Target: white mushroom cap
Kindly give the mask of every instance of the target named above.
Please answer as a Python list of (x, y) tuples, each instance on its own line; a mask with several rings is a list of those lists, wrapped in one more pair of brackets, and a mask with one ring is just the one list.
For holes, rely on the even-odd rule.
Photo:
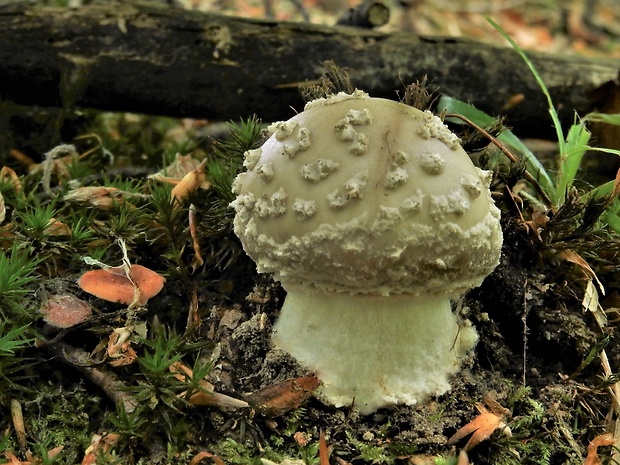
[(239, 175), (234, 185), (236, 195), (234, 228), (246, 251), (255, 261), (259, 272), (271, 272), (284, 284), (301, 284), (318, 290), (381, 295), (396, 294), (456, 295), (479, 284), (498, 264), (502, 239), (499, 215), (489, 193), (490, 173), (475, 167), (455, 136), (436, 116), (390, 100), (371, 98), (360, 90), (351, 95), (343, 93), (309, 103), (304, 111), (289, 120), (269, 126), (270, 137), (261, 148), (248, 152), (245, 159), (246, 172)]

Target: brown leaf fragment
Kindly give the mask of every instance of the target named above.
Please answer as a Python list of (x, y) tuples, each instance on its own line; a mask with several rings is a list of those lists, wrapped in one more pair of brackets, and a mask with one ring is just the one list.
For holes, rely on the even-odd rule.
[(182, 155), (177, 153), (173, 162), (156, 173), (148, 176), (148, 178), (174, 185), (178, 184), (184, 176), (196, 169), (201, 165), (201, 161), (189, 155)]
[(611, 433), (607, 433), (598, 436), (593, 439), (588, 446), (588, 453), (583, 465), (601, 465), (601, 460), (598, 455), (598, 447), (605, 446), (613, 446), (616, 442), (616, 440)]
[(188, 197), (199, 188), (207, 189), (210, 187), (210, 183), (206, 179), (206, 174), (204, 170), (207, 160), (206, 158), (198, 167), (185, 175), (173, 189), (171, 193), (172, 198), (174, 201), (174, 208), (179, 208)]
[(502, 417), (495, 414), (487, 410), (481, 403), (475, 404), (480, 414), (466, 425), (458, 430), (453, 436), (449, 438), (447, 444), (452, 445), (468, 435), (472, 435), (463, 450), (468, 451), (472, 449), (481, 442), (490, 438), (494, 431), (500, 429), (507, 435), (510, 436), (510, 430), (504, 422)]
[(204, 459), (208, 458), (212, 459), (212, 463), (216, 465), (226, 465), (223, 459), (216, 455), (206, 451), (200, 451), (197, 455), (193, 457), (189, 463), (189, 465), (196, 465), (203, 461)]
[(313, 375), (307, 375), (293, 379), (289, 379), (275, 385), (264, 388), (256, 392), (246, 396), (246, 400), (255, 410), (264, 415), (271, 418), (280, 416), (293, 409), (297, 408), (306, 400), (311, 396), (313, 391), (320, 385), (319, 379)]
[(192, 240), (194, 252), (194, 256), (192, 257), (191, 264), (192, 269), (194, 272), (204, 264), (204, 260), (202, 257), (200, 245), (198, 238), (199, 234), (197, 226), (197, 218), (196, 207), (191, 203), (189, 210), (188, 216), (190, 233)]
[(70, 236), (72, 233), (70, 227), (64, 223), (52, 217), (44, 230), (44, 233), (53, 236)]
[(18, 444), (21, 452), (24, 453), (27, 449), (27, 437), (23, 415), (22, 407), (21, 402), (17, 399), (11, 399), (10, 405), (10, 409), (11, 413), (12, 423), (16, 433), (17, 439)]
[[(188, 400), (191, 405), (198, 406), (206, 406), (217, 407), (223, 409), (249, 408), (249, 404), (246, 402), (215, 391), (213, 385), (203, 378), (199, 383), (202, 390), (199, 390), (191, 394)], [(184, 381), (193, 376), (193, 371), (181, 362), (174, 362), (169, 369), (179, 381)], [(187, 396), (187, 392), (179, 393), (179, 397)]]
[(95, 186), (85, 186), (83, 187), (79, 187), (68, 192), (62, 199), (68, 202), (91, 206), (104, 210), (109, 210), (116, 204), (121, 204), (123, 201), (123, 194), (119, 189), (111, 187)]
[(457, 465), (469, 465), (470, 463), (468, 456), (465, 450), (463, 448), (459, 453), (457, 461)]
[(135, 362), (138, 357), (136, 351), (132, 348), (130, 338), (133, 331), (133, 327), (121, 327), (113, 330), (109, 337), (107, 347), (107, 354), (110, 359), (109, 364), (114, 367), (117, 367), (129, 365)]
[(603, 286), (599, 280), (597, 276), (586, 260), (581, 257), (578, 253), (571, 249), (566, 249), (559, 252), (558, 256), (565, 260), (574, 264), (578, 266), (585, 275), (589, 278), (595, 280), (599, 288), (604, 295), (604, 290)]
[(329, 460), (329, 452), (326, 441), (325, 436), (324, 430), (321, 428), (319, 438), (319, 453), (320, 465), (330, 465)]
[(198, 391), (192, 394), (189, 399), (189, 403), (195, 406), (205, 406), (216, 407), (222, 409), (229, 409), (248, 408), (249, 404), (246, 402), (212, 390), (207, 392), (202, 391)]
[(6, 217), (6, 207), (3, 195), (2, 195), (0, 191), (0, 223), (1, 225), (4, 221)]
[(411, 465), (435, 465), (437, 457), (435, 456), (419, 454), (417, 454), (408, 458), (408, 463)]
[(21, 194), (23, 189), (22, 188), (22, 184), (20, 179), (16, 172), (11, 168), (7, 166), (3, 166), (0, 170), (0, 182), (10, 185), (17, 194)]
[(351, 465), (351, 463), (339, 457), (335, 457), (335, 459), (338, 464), (339, 465)]
[(90, 446), (86, 449), (84, 457), (80, 465), (97, 465), (97, 456), (102, 456), (106, 457), (107, 455), (120, 438), (120, 434), (114, 433), (103, 434), (105, 435), (95, 434), (92, 436)]

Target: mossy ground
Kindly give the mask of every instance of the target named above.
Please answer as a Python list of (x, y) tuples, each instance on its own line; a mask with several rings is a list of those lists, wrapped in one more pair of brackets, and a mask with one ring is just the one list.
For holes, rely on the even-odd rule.
[[(279, 462), (291, 457), (318, 464), (319, 434), (324, 433), (333, 458), (352, 463), (454, 463), (463, 443), (447, 446), (447, 439), (477, 415), (475, 404), (491, 397), (508, 410), (512, 438), (498, 432), (468, 453), (473, 463), (583, 463), (589, 441), (613, 427), (613, 400), (609, 392), (617, 375), (605, 375), (598, 358), (603, 349), (613, 370), (620, 362), (614, 317), (618, 292), (618, 237), (599, 233), (596, 250), (587, 250), (589, 236), (577, 237), (573, 244), (598, 259), (591, 262), (610, 299), (603, 302), (611, 320), (602, 329), (581, 304), (587, 279), (582, 269), (561, 257), (551, 244), (542, 244), (506, 205), (506, 190), (499, 179), (494, 189), (502, 211), (505, 242), (501, 263), (480, 288), (472, 291), (458, 304), (481, 333), (475, 356), (453, 380), (450, 392), (423, 405), (379, 410), (370, 416), (360, 416), (355, 408), (333, 409), (311, 397), (299, 406), (282, 391), (267, 390), (285, 380), (307, 375), (292, 359), (270, 348), (270, 330), (286, 295), (269, 276), (259, 276), (232, 233), (225, 188), (240, 165), (240, 151), (259, 140), (258, 132), (241, 125), (242, 136), (214, 144), (200, 124), (122, 115), (97, 115), (80, 130), (97, 136), (84, 146), (78, 138), (75, 152), (91, 154), (69, 165), (77, 175), (52, 172), (51, 195), (41, 187), (42, 174), (29, 174), (9, 155), (3, 164), (21, 171), (21, 184), (31, 191), (19, 193), (7, 178), (1, 186), (8, 212), (1, 231), (4, 255), (33, 264), (23, 283), (1, 285), (3, 336), (14, 327), (26, 325), (24, 346), (2, 355), (1, 450), (26, 460), (27, 450), (42, 463), (81, 463), (93, 438), (118, 434), (110, 448), (99, 447), (97, 463), (188, 463), (203, 450), (217, 455), (228, 464), (259, 463), (261, 458)], [(76, 287), (76, 279), (91, 267), (82, 262), (86, 255), (115, 266), (122, 260), (121, 238), (131, 262), (143, 264), (167, 277), (165, 289), (144, 307), (130, 308), (91, 297)], [(193, 191), (179, 209), (170, 202), (170, 187), (145, 179), (143, 174), (171, 161), (178, 151), (211, 160), (211, 189)], [(39, 310), (43, 293), (72, 293), (94, 305), (95, 315), (85, 323), (60, 332), (43, 323)], [(205, 374), (217, 393), (252, 401), (249, 408), (193, 406), (183, 394), (197, 380), (175, 378), (168, 369), (177, 360)], [(127, 194), (105, 208), (63, 200), (77, 179), (85, 185), (114, 187)], [(137, 359), (124, 366), (109, 366), (114, 360), (106, 350), (113, 331), (126, 330)], [(189, 226), (189, 203), (195, 206), (197, 234), (205, 264), (198, 265)], [(27, 437), (21, 439), (11, 416), (17, 403), (21, 408)], [(131, 414), (120, 409), (115, 391), (139, 401)], [(71, 234), (53, 235), (47, 228), (52, 217), (71, 228)], [(89, 369), (112, 377), (118, 384), (97, 386)], [(67, 350), (86, 354), (81, 363), (65, 356)], [(60, 445), (64, 448), (54, 460), (46, 455)], [(4, 273), (20, 274), (4, 264)], [(7, 363), (19, 356), (18, 366)]]
[[(501, 263), (480, 288), (472, 291), (459, 304), (481, 336), (473, 358), (452, 381), (452, 391), (421, 406), (386, 408), (364, 418), (354, 408), (332, 409), (311, 397), (301, 403), (281, 381), (308, 375), (288, 357), (270, 348), (270, 330), (286, 295), (268, 276), (258, 276), (231, 231), (228, 185), (240, 165), (240, 153), (258, 134), (214, 145), (229, 130), (220, 125), (134, 115), (117, 115), (22, 108), (0, 101), (0, 165), (13, 168), (20, 177), (21, 192), (7, 175), (0, 182), (7, 215), (0, 225), (0, 462), (12, 463), (105, 464), (180, 464), (199, 463), (259, 464), (261, 458), (280, 463), (293, 457), (306, 464), (320, 464), (320, 435), (323, 431), (333, 464), (454, 464), (467, 439), (448, 446), (448, 438), (478, 415), (476, 404), (492, 398), (509, 412), (505, 419), (512, 432), (511, 438), (499, 431), (468, 452), (472, 464), (583, 464), (591, 440), (606, 432), (613, 432), (618, 412), (614, 397), (620, 362), (617, 340), (620, 285), (619, 237), (608, 232), (593, 230), (578, 235), (566, 233), (576, 223), (532, 216), (532, 210), (516, 211), (513, 197), (519, 169), (496, 176), (493, 192), (503, 213), (504, 246)], [(76, 287), (77, 278), (94, 267), (82, 261), (87, 256), (113, 266), (121, 264), (125, 243), (128, 259), (165, 275), (165, 289), (144, 307), (131, 308), (94, 298)], [(171, 162), (178, 153), (209, 161), (206, 171), (212, 188), (194, 190), (178, 209), (170, 200), (172, 187), (145, 178)], [(94, 317), (65, 331), (47, 327), (39, 311), (44, 294), (72, 293), (94, 305)], [(229, 407), (221, 398), (212, 406), (194, 406), (183, 392), (196, 390), (200, 379), (175, 377), (168, 368), (179, 360), (209, 381), (216, 392), (249, 402), (252, 407)], [(608, 320), (603, 326), (596, 311), (584, 310), (583, 299), (592, 277), (561, 252), (575, 250), (591, 265), (607, 294), (597, 293)], [(28, 165), (64, 141), (74, 143), (76, 155), (54, 169), (28, 173)], [(112, 187), (122, 192), (107, 202), (109, 208), (93, 205), (92, 196), (74, 204), (63, 197), (78, 185)], [(107, 347), (116, 330), (129, 336), (123, 357), (131, 358), (129, 348), (136, 352), (131, 364), (116, 366)], [(204, 264), (197, 261), (189, 216), (193, 217)], [(121, 409), (123, 398), (138, 403), (132, 413)], [(604, 463), (611, 463), (612, 448), (597, 451)], [(52, 218), (71, 230), (50, 229)], [(425, 9), (422, 18), (435, 18)], [(100, 374), (108, 384), (95, 382)]]

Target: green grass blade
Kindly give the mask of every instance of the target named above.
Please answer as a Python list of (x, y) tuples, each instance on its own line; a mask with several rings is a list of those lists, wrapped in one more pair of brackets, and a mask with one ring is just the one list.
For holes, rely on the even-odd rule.
[(589, 121), (597, 123), (604, 123), (614, 125), (620, 125), (620, 114), (608, 114), (593, 112), (586, 115), (583, 119), (585, 121)]
[(588, 198), (598, 198), (610, 195), (614, 189), (615, 181), (609, 181), (589, 191), (581, 197), (584, 201)]
[(590, 148), (588, 145), (591, 135), (583, 122), (570, 127), (567, 138), (564, 153), (561, 157), (555, 196), (556, 200), (561, 200), (572, 186), (574, 182), (583, 157)]
[(610, 228), (618, 234), (620, 235), (620, 217), (616, 214), (611, 212), (607, 212), (604, 216), (604, 220)]
[(529, 58), (518, 44), (502, 29), (500, 25), (495, 22), (491, 18), (487, 17), (487, 21), (497, 30), (499, 34), (503, 36), (519, 54), (527, 65), (537, 82), (547, 100), (550, 115), (552, 119), (556, 132), (561, 155), (565, 153), (565, 140), (561, 124), (551, 96), (545, 84), (540, 75)]
[(0, 357), (5, 356), (13, 356), (15, 352), (28, 346), (34, 340), (25, 336), (29, 325), (23, 325), (25, 326), (11, 328), (8, 332), (4, 333), (4, 328), (0, 326)]
[[(511, 147), (520, 153), (527, 169), (537, 181), (545, 193), (552, 199), (554, 199), (555, 193), (555, 186), (547, 171), (536, 157), (521, 141), (518, 137), (508, 129), (504, 129), (498, 137), (499, 141)], [(446, 96), (442, 96), (438, 103), (438, 111), (444, 111), (448, 113), (455, 113), (465, 117), (483, 128), (488, 127), (494, 123), (495, 119), (491, 116), (478, 109), (464, 102), (454, 98)], [(456, 123), (463, 123), (459, 119)]]

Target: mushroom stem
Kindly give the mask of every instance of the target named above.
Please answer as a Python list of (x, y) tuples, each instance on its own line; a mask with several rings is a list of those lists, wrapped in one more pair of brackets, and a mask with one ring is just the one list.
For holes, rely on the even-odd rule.
[(327, 292), (288, 283), (284, 286), (288, 293), (274, 330), (273, 341), (276, 346), (290, 354), (306, 367), (313, 367), (322, 383), (319, 394), (326, 402), (338, 407), (354, 403), (362, 414), (372, 413), (378, 408), (400, 403), (412, 405), (425, 400), (432, 395), (440, 395), (450, 389), (449, 377), (457, 372), (466, 353), (474, 347), (479, 337), (470, 324), (460, 325), (447, 296), (409, 295), (392, 295), (388, 296)]

